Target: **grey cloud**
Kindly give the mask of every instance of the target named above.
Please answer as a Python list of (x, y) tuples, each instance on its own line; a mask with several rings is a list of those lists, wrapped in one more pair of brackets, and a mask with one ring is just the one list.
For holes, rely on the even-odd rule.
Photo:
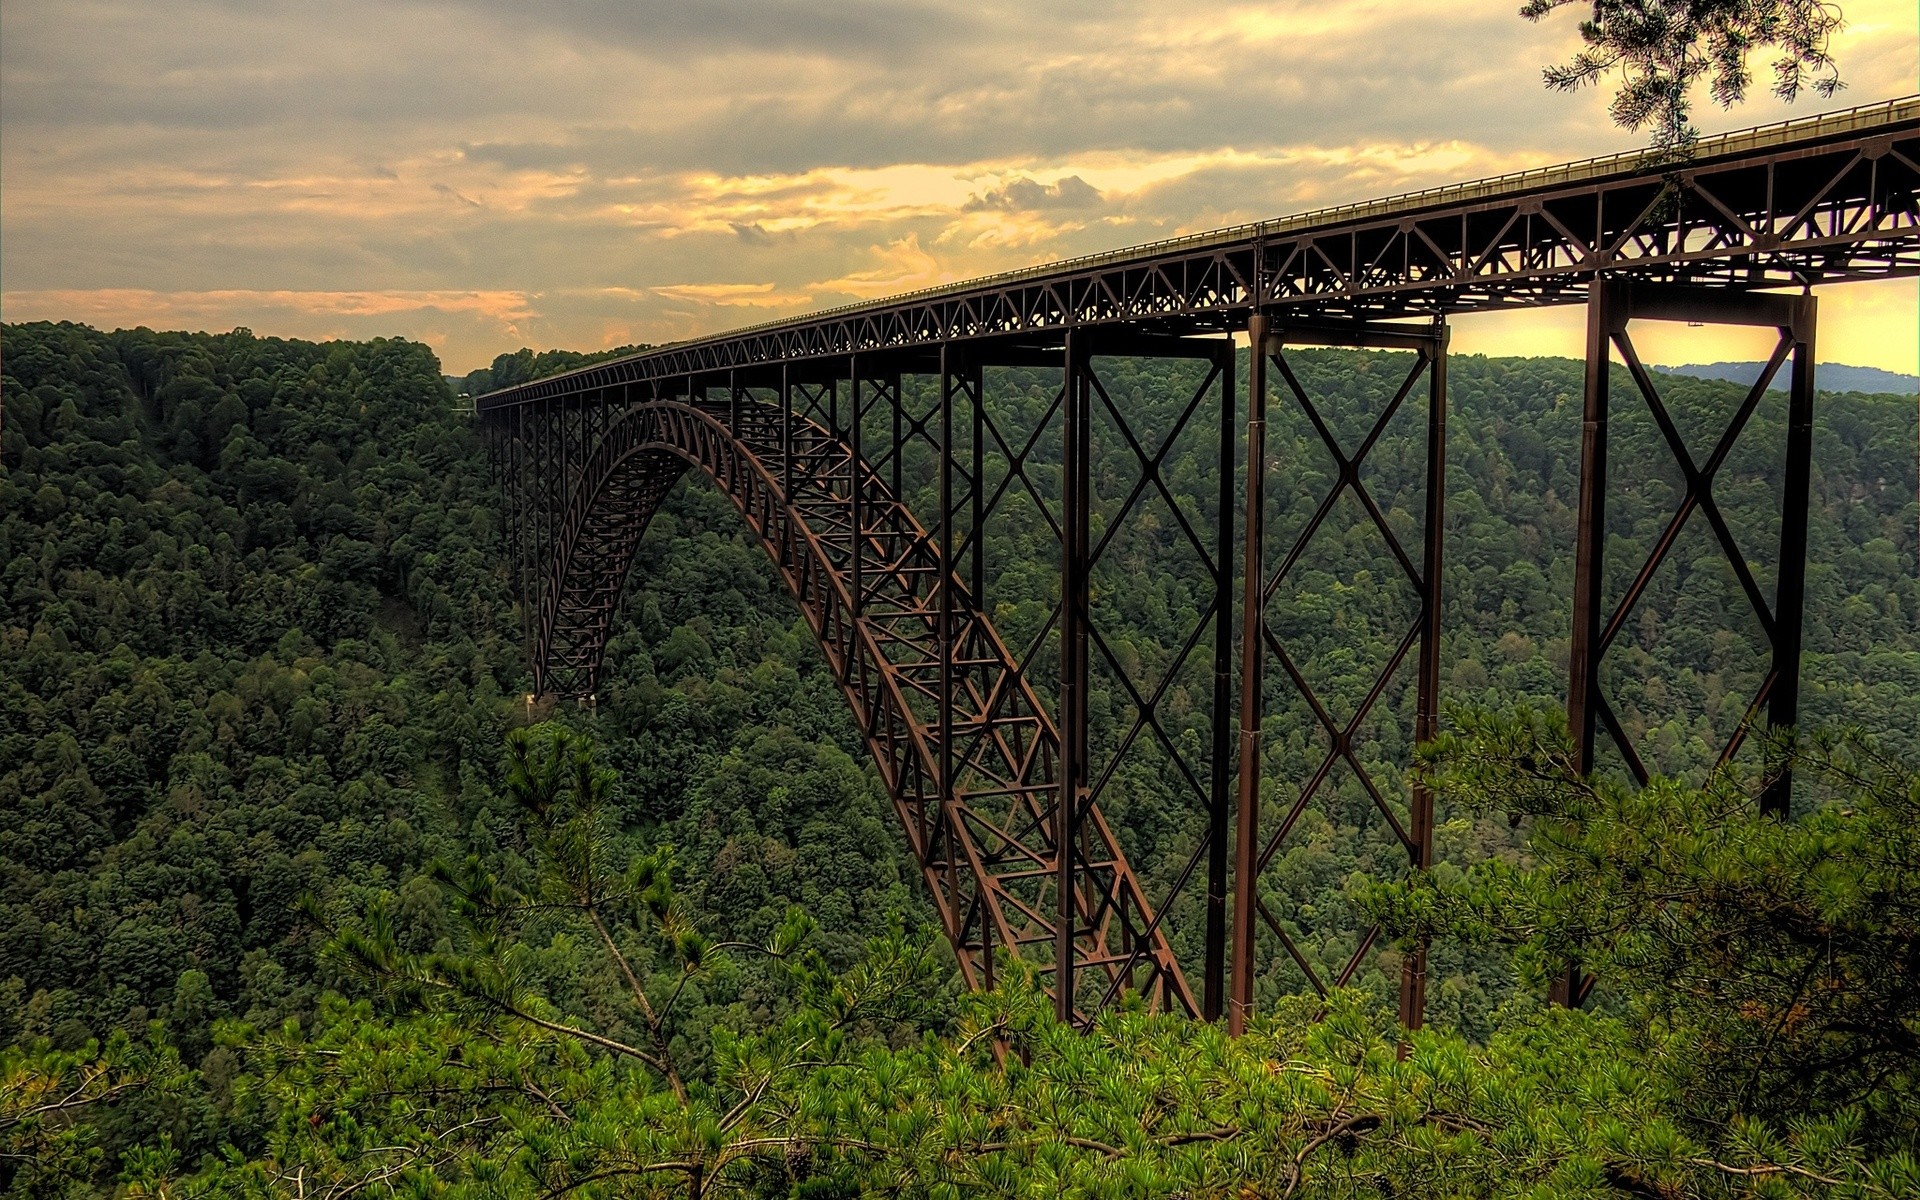
[(592, 158), (600, 157), (583, 145), (554, 142), (484, 142), (463, 144), (458, 148), (464, 157), (472, 162), (493, 164), (511, 170), (561, 170), (585, 168)]
[[(0, 162), (8, 192), (0, 217), (7, 287), (550, 289), (771, 281), (782, 294), (875, 268), (876, 249), (909, 237), (957, 269), (990, 269), (1350, 198), (1338, 188), (1372, 186), (1341, 164), (1223, 165), (1136, 192), (1102, 195), (1084, 181), (1092, 159), (1454, 139), (1557, 156), (1600, 152), (1632, 141), (1607, 129), (1598, 95), (1566, 99), (1541, 92), (1536, 75), (1559, 31), (1521, 22), (1504, 3), (1424, 17), (1416, 39), (1377, 25), (1297, 44), (1161, 44), (1146, 36), (1172, 10), (1145, 0), (1030, 2), (1019, 0), (550, 0), (85, 0), (5, 0), (0, 5)], [(979, 210), (1060, 210), (1091, 218), (1043, 245), (978, 249), (948, 239), (951, 213), (774, 234), (745, 215), (732, 227), (667, 238), (619, 210), (674, 202), (687, 176), (767, 176), (904, 163), (1000, 170), (1018, 177), (976, 199)], [(360, 175), (399, 182), (426, 202), (388, 219), (357, 210), (349, 186), (323, 204), (287, 205), (310, 178)], [(1199, 30), (1230, 28), (1226, 7), (1199, 0), (1180, 8)], [(585, 320), (552, 332), (555, 344), (600, 336)], [(218, 221), (195, 206), (212, 188), (223, 198)], [(589, 315), (596, 301), (578, 298), (551, 312)], [(547, 187), (522, 176), (567, 175), (566, 186)]]
[[(1228, 144), (1250, 148), (1304, 140), (1338, 143), (1365, 131), (1415, 137), (1466, 136), (1540, 118), (1541, 104), (1518, 118), (1506, 89), (1459, 89), (1437, 104), (1461, 61), (1532, 30), (1503, 10), (1428, 30), (1414, 50), (1377, 36), (1261, 69), (1201, 71), (1175, 54), (1157, 60), (1146, 47), (1112, 50), (1153, 11), (1140, 5), (915, 4), (905, 9), (859, 0), (813, 5), (724, 0), (678, 5), (571, 0), (541, 5), (473, 0), (452, 8), (347, 0), (322, 12), (309, 5), (227, 6), (212, 1), (90, 5), (76, 22), (48, 0), (19, 0), (6, 6), (4, 128), (128, 125), (205, 132), (282, 127), (301, 141), (398, 140), (492, 127), (505, 136), (452, 136), (470, 159), (516, 170), (580, 170), (593, 175), (700, 169), (726, 174), (1029, 157), (1049, 162), (1103, 149), (1175, 152)], [(93, 53), (100, 43), (123, 48), (115, 57)], [(533, 113), (542, 136), (525, 137)]]
[(485, 207), (483, 202), (465, 195), (454, 188), (443, 183), (436, 183), (431, 186), (433, 191), (466, 206), (477, 208)]
[(561, 31), (589, 43), (619, 46), (652, 54), (745, 50), (754, 52), (789, 51), (865, 60), (889, 60), (903, 52), (932, 46), (962, 44), (979, 33), (979, 5), (931, 0), (545, 0), (536, 6), (520, 0), (462, 0), (454, 6), (533, 33)]
[[(9, 3), (4, 58), (10, 80), (48, 84), (7, 88), (7, 124), (125, 121), (193, 129), (249, 128), (287, 121), (401, 130), (434, 120), (462, 124), (531, 112), (585, 117), (575, 130), (600, 127), (595, 109), (634, 111), (634, 123), (582, 143), (474, 138), (469, 151), (517, 167), (600, 166), (602, 152), (619, 152), (665, 168), (696, 162), (723, 170), (890, 161), (959, 161), (1014, 153), (1049, 157), (1090, 149), (1269, 143), (1311, 133), (1331, 137), (1356, 127), (1470, 125), (1474, 101), (1434, 106), (1420, 75), (1445, 76), (1478, 47), (1525, 32), (1510, 14), (1463, 19), (1426, 32), (1415, 51), (1380, 38), (1359, 39), (1332, 62), (1309, 58), (1224, 72), (1178, 71), (1178, 57), (1134, 63), (1101, 52), (1154, 15), (1145, 5), (891, 4), (862, 0), (817, 4), (728, 0), (673, 4), (566, 0), (542, 5), (476, 0), (457, 5), (373, 4), (234, 6), (202, 2), (95, 4), (79, 20), (48, 0)], [(662, 72), (684, 72), (713, 55), (758, 57), (750, 75), (722, 62), (689, 93), (676, 77), (669, 92), (655, 93)], [(1049, 57), (1042, 49), (1078, 46), (1086, 53)], [(113, 57), (92, 52), (100, 43), (121, 47)]]
[(971, 199), (964, 207), (970, 211), (998, 210), (1003, 211), (1036, 211), (1056, 209), (1087, 209), (1099, 206), (1103, 198), (1099, 191), (1077, 175), (1070, 175), (1050, 184), (1042, 184), (1028, 177), (1017, 177), (999, 189), (992, 189)]
[[(1358, 138), (1421, 140), (1464, 138), (1504, 144), (1561, 132), (1570, 147), (1592, 134), (1578, 106), (1546, 98), (1515, 111), (1513, 90), (1538, 88), (1531, 64), (1515, 63), (1513, 86), (1495, 87), (1452, 79), (1446, 64), (1469, 60), (1520, 21), (1504, 15), (1435, 30), (1415, 55), (1383, 41), (1365, 41), (1323, 58), (1302, 58), (1261, 71), (1140, 79), (1122, 63), (1080, 58), (1034, 65), (1024, 58), (1028, 38), (999, 37), (899, 65), (897, 69), (798, 97), (737, 94), (711, 105), (683, 104), (678, 119), (654, 128), (581, 128), (562, 144), (519, 148), (518, 154), (609, 170), (637, 158), (665, 169), (694, 166), (726, 174), (800, 171), (823, 165), (866, 167), (904, 161), (948, 163), (1027, 158), (1051, 162), (1100, 151), (1177, 153), (1229, 145), (1251, 150), (1295, 143), (1339, 145)], [(1102, 31), (1052, 28), (1029, 33), (1032, 41), (1096, 39)]]

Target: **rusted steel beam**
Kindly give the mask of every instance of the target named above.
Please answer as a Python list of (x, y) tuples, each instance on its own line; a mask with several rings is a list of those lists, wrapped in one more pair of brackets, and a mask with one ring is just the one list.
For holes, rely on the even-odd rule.
[(1257, 311), (1248, 318), (1249, 358), (1246, 445), (1241, 658), (1241, 688), (1238, 720), (1239, 740), (1231, 967), (1232, 992), (1228, 1010), (1228, 1031), (1238, 1037), (1253, 1009), (1257, 887), (1260, 817), (1262, 683), (1263, 679), (1264, 539), (1265, 515), (1268, 319)]
[[(1651, 285), (1631, 279), (1603, 278), (1591, 289), (1576, 532), (1576, 569), (1567, 704), (1577, 770), (1592, 773), (1604, 731), (1635, 781), (1645, 785), (1652, 775), (1600, 682), (1600, 665), (1686, 526), (1697, 514), (1708, 526), (1768, 643), (1770, 664), (1742, 719), (1722, 748), (1716, 770), (1732, 761), (1765, 708), (1767, 730), (1784, 735), (1798, 719), (1814, 388), (1813, 359), (1817, 303), (1811, 295), (1746, 294), (1710, 289)], [(1703, 461), (1696, 461), (1666, 406), (1655, 378), (1640, 361), (1629, 326), (1637, 320), (1771, 327), (1778, 335), (1772, 354)], [(1618, 352), (1681, 474), (1682, 500), (1619, 600), (1608, 610), (1604, 598), (1611, 360)], [(1780, 369), (1791, 361), (1776, 594), (1768, 603), (1712, 494), (1714, 480)], [(1761, 811), (1783, 817), (1791, 811), (1791, 758), (1764, 766)], [(1594, 983), (1575, 965), (1550, 982), (1550, 1000), (1577, 1007)]]
[(1213, 580), (1215, 595), (1213, 665), (1212, 754), (1208, 816), (1202, 1015), (1208, 1021), (1218, 1021), (1225, 1012), (1227, 983), (1228, 893), (1234, 759), (1233, 695), (1233, 566), (1235, 479), (1236, 417), (1233, 343), (1227, 340), (1217, 353), (1216, 368), (1220, 373), (1221, 400), (1217, 431), (1219, 488), (1217, 502), (1217, 536)]
[[(1793, 342), (1779, 556), (1779, 573), (1774, 612), (1772, 683), (1767, 700), (1769, 725), (1777, 730), (1797, 726), (1805, 597), (1813, 427), (1816, 300), (1807, 296), (1789, 333)], [(1792, 806), (1792, 764), (1790, 757), (1768, 783), (1761, 799), (1762, 810), (1782, 819), (1790, 815)]]
[(1054, 816), (1055, 840), (1059, 850), (1055, 885), (1056, 915), (1054, 958), (1057, 973), (1054, 994), (1057, 1018), (1065, 1022), (1075, 1017), (1074, 931), (1080, 908), (1079, 813), (1088, 791), (1088, 585), (1090, 518), (1090, 433), (1091, 407), (1086, 342), (1069, 332), (1064, 352), (1063, 460), (1061, 470), (1061, 567), (1060, 706), (1061, 762)]
[[(1417, 663), (1415, 743), (1429, 742), (1438, 732), (1444, 560), (1448, 328), (1437, 321), (1430, 353), (1426, 451), (1426, 478), (1423, 532), (1421, 636)], [(1424, 942), (1410, 948), (1403, 963), (1399, 1005), (1400, 1022), (1409, 1030), (1421, 1028), (1425, 1018), (1428, 947)], [(1434, 797), (1428, 783), (1416, 775), (1409, 800), (1412, 868), (1423, 871), (1433, 866)]]
[[(1410, 870), (1425, 870), (1432, 858), (1432, 795), (1416, 781), (1411, 787), (1404, 824), (1359, 758), (1363, 725), (1413, 655), (1415, 703), (1414, 740), (1429, 740), (1437, 731), (1443, 562), (1447, 328), (1443, 321), (1411, 327), (1250, 320), (1251, 343), (1247, 443), (1245, 586), (1242, 616), (1242, 670), (1239, 805), (1236, 833), (1233, 987), (1229, 1029), (1242, 1029), (1256, 1002), (1261, 928), (1265, 928), (1313, 989), (1323, 992), (1351, 980), (1378, 938), (1378, 929), (1357, 931), (1357, 946), (1331, 977), (1322, 977), (1260, 895), (1259, 879), (1304, 812), (1323, 796), (1332, 770), (1343, 762), (1407, 854)], [(1297, 664), (1266, 615), (1274, 599), (1343, 495), (1353, 495), (1414, 591), (1418, 613), (1352, 713), (1340, 722)], [(1267, 372), (1276, 372), (1285, 386), (1279, 392), (1307, 419), (1337, 468), (1335, 482), (1277, 565), (1264, 561), (1267, 412)], [(1357, 445), (1343, 445), (1288, 363), (1288, 347), (1327, 346), (1412, 350), (1412, 365), (1394, 396), (1374, 415), (1370, 431)], [(1418, 559), (1403, 548), (1359, 473), (1369, 454), (1422, 375), (1427, 375), (1425, 514)], [(1274, 823), (1261, 812), (1262, 729), (1267, 663), (1276, 663), (1306, 705), (1327, 745), (1322, 761)], [(1402, 964), (1400, 1019), (1411, 1029), (1424, 1021), (1425, 950), (1415, 946)]]

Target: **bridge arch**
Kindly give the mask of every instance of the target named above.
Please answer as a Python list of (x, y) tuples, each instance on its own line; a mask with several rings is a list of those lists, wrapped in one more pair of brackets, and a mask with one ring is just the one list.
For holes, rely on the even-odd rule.
[(1004, 948), (1050, 975), (1057, 971), (1056, 923), (1063, 877), (1071, 877), (1074, 990), (1087, 1014), (1106, 1006), (1122, 988), (1138, 991), (1154, 1007), (1196, 1012), (1194, 999), (1140, 884), (1097, 804), (1078, 812), (1074, 872), (1059, 869), (1059, 730), (958, 575), (942, 565), (939, 545), (877, 473), (828, 428), (768, 403), (653, 400), (619, 409), (586, 455), (557, 523), (547, 583), (533, 624), (536, 687), (576, 696), (593, 692), (612, 621), (643, 532), (666, 495), (688, 470), (698, 470), (725, 494), (762, 544), (812, 630), (869, 750), (970, 987), (992, 986), (995, 955)]

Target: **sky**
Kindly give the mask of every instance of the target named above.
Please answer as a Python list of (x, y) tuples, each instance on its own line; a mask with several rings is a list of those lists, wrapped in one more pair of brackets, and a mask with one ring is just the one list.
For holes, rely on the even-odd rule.
[[(667, 341), (1062, 257), (1633, 147), (1642, 139), (1608, 124), (1604, 93), (1548, 94), (1539, 71), (1575, 49), (1578, 5), (1534, 25), (1516, 16), (1519, 0), (1101, 0), (541, 0), (7, 0), (0, 8), (0, 316), (312, 338), (402, 336), (427, 342), (456, 374), (524, 345), (584, 349)], [(1711, 133), (1920, 91), (1915, 0), (1844, 0), (1847, 27), (1833, 46), (1848, 88), (1832, 101), (1755, 98), (1731, 113), (1703, 104), (1698, 124)], [(1823, 289), (1819, 358), (1913, 373), (1920, 353), (1916, 284), (1907, 281)], [(1456, 352), (1579, 355), (1583, 324), (1576, 309), (1462, 318)], [(1651, 337), (1643, 356), (1660, 363), (1754, 357), (1740, 336), (1681, 328)]]

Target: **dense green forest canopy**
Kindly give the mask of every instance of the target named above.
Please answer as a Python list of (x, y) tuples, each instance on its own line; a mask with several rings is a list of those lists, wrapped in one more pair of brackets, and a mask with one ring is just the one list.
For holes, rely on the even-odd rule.
[(508, 354), (499, 355), (488, 367), (477, 369), (460, 378), (448, 377), (456, 392), (475, 397), (603, 361), (628, 355), (650, 348), (644, 344), (634, 344), (591, 353), (562, 350), (550, 350), (537, 353), (527, 348)]
[[(329, 344), (43, 324), (5, 326), (0, 350), (0, 1028), (0, 1150), (0, 1176), (28, 1194), (67, 1195), (195, 1176), (225, 1191), (292, 1190), (280, 1168), (367, 1186), (387, 1162), (367, 1147), (448, 1139), (465, 1156), (379, 1181), (535, 1196), (645, 1148), (590, 1141), (642, 1130), (669, 1157), (699, 1138), (784, 1140), (785, 1175), (748, 1150), (726, 1186), (824, 1196), (887, 1189), (975, 1161), (951, 1186), (1047, 1195), (1157, 1180), (1224, 1195), (1238, 1172), (1281, 1193), (1384, 1194), (1378, 1178), (1460, 1181), (1497, 1168), (1580, 1195), (1587, 1163), (1600, 1189), (1796, 1188), (1840, 1170), (1867, 1194), (1912, 1185), (1912, 1161), (1878, 1160), (1913, 1112), (1836, 1081), (1818, 1123), (1792, 1133), (1736, 1082), (1701, 1089), (1693, 1072), (1753, 1033), (1653, 1011), (1616, 976), (1596, 1016), (1541, 1015), (1497, 932), (1559, 912), (1551, 888), (1463, 875), (1445, 898), (1370, 893), (1359, 880), (1397, 876), (1393, 847), (1354, 824), (1352, 781), (1337, 786), (1262, 888), (1326, 962), (1368, 913), (1438, 933), (1430, 1038), (1401, 1066), (1376, 1004), (1395, 972), (1389, 946), (1315, 1034), (1282, 969), (1262, 981), (1262, 1006), (1282, 1015), (1244, 1046), (1136, 1013), (1082, 1044), (1049, 1030), (1030, 993), (961, 1001), (913, 867), (805, 625), (723, 497), (696, 479), (677, 488), (643, 542), (595, 713), (550, 714), (599, 748), (591, 827), (608, 864), (660, 863), (659, 914), (617, 934), (636, 981), (571, 916), (533, 911), (477, 941), (472, 885), (531, 896), (552, 849), (502, 761), (503, 738), (527, 719), (522, 642), (482, 445), (427, 347), (401, 340)], [(1445, 683), (1461, 706), (1553, 705), (1564, 680), (1579, 366), (1567, 361), (1460, 357), (1452, 363)], [(1804, 709), (1810, 726), (1856, 728), (1896, 761), (1920, 754), (1920, 580), (1912, 397), (1824, 395), (1818, 410)], [(1691, 540), (1649, 597), (1610, 683), (1648, 759), (1690, 797), (1763, 667), (1729, 573)], [(1361, 513), (1342, 510), (1277, 608), (1283, 635), (1331, 696), (1363, 690), (1408, 601)], [(1121, 530), (1097, 590), (1123, 666), (1157, 676), (1196, 617), (1195, 568), (1163, 508)], [(679, 1104), (653, 1069), (392, 982), (433, 970), (472, 982), (504, 960), (519, 992), (585, 1028), (658, 1039), (694, 1098)], [(1148, 878), (1162, 881), (1192, 842), (1197, 816), (1149, 755), (1119, 773), (1103, 804)], [(1053, 584), (1042, 493), (1009, 509), (990, 546), (993, 616), (1015, 639), (1039, 634)], [(1612, 557), (1629, 574), (1678, 498), (1650, 421), (1621, 411)], [(1554, 862), (1508, 828), (1514, 778), (1467, 778), (1443, 797), (1442, 856), (1457, 864)], [(1765, 547), (1783, 402), (1768, 399), (1716, 490), (1748, 546)], [(1349, 429), (1402, 370), (1393, 356), (1326, 352), (1297, 358), (1303, 381)], [(1304, 421), (1276, 410), (1276, 546), (1331, 474)], [(1418, 525), (1418, 412), (1384, 436), (1368, 481), (1396, 529)], [(1184, 397), (1178, 367), (1103, 362), (1109, 391), (1165, 436)], [(1312, 766), (1302, 703), (1277, 685), (1268, 701), (1268, 785), (1280, 792)], [(1165, 471), (1175, 502), (1203, 523), (1218, 520), (1211, 452), (1198, 428), (1182, 432)], [(1885, 976), (1913, 922), (1890, 902), (1849, 927), (1858, 954), (1818, 970)], [(1914, 867), (1863, 852), (1828, 870), (1838, 894), (1914, 897)], [(1668, 395), (1698, 437), (1740, 392), (1716, 380), (1672, 380)], [(1211, 1082), (1274, 1124), (1258, 1153), (1176, 1076)], [(1037, 371), (990, 379), (1010, 426), (1039, 420), (1055, 382)], [(1595, 805), (1563, 791), (1527, 811), (1618, 833), (1634, 795)], [(836, 1048), (822, 1066), (775, 1072), (735, 1124), (716, 1132), (756, 1070), (826, 1036)], [(409, 1097), (346, 1130), (347, 1065)], [(587, 361), (524, 351), (467, 380), (472, 393)], [(1896, 831), (1916, 796), (1881, 765), (1868, 812)], [(1835, 855), (1848, 825), (1766, 848), (1761, 863)], [(1911, 1060), (1916, 1029), (1896, 998), (1875, 1009), (1878, 1037)], [(565, 1137), (526, 1090), (486, 1091), (502, 1080), (551, 1081), (569, 1108)], [(1404, 789), (1411, 747), (1382, 720), (1380, 779)], [(1261, 1091), (1262, 1062), (1303, 1062), (1300, 1092)], [(1170, 712), (1175, 730), (1204, 728), (1203, 687)], [(653, 1024), (631, 1012), (633, 990), (678, 997)], [(1733, 1114), (1773, 1120), (1716, 1143), (1705, 1128)], [(22, 1117), (70, 1084), (94, 1104)], [(1719, 828), (1739, 815), (1703, 802), (1668, 806)], [(1152, 1137), (1150, 1110), (1180, 1114), (1156, 1149), (1119, 1138)], [(1696, 1048), (1667, 1059), (1655, 1028), (1681, 1028)], [(1118, 455), (1100, 460), (1108, 502), (1126, 489)], [(1594, 960), (1637, 953), (1586, 927)], [(1568, 1113), (1559, 1142), (1518, 1111)], [(1365, 1150), (1365, 1137), (1406, 1120), (1395, 1150)], [(593, 1186), (609, 1196), (656, 1185), (630, 1173)], [(1008, 1112), (1061, 1114), (1007, 1138)], [(894, 1125), (858, 1096), (901, 1097)], [(1329, 1145), (1347, 1173), (1307, 1178)], [(917, 507), (931, 484), (922, 462), (906, 479)], [(1483, 896), (1532, 914), (1501, 926)], [(1593, 1133), (1598, 1109), (1622, 1113), (1623, 1131)], [(1868, 1092), (1912, 1085), (1896, 1069)], [(1794, 1007), (1763, 991), (1756, 1013)], [(1103, 713), (1125, 713), (1107, 677)], [(447, 1132), (473, 1119), (488, 1141)]]

